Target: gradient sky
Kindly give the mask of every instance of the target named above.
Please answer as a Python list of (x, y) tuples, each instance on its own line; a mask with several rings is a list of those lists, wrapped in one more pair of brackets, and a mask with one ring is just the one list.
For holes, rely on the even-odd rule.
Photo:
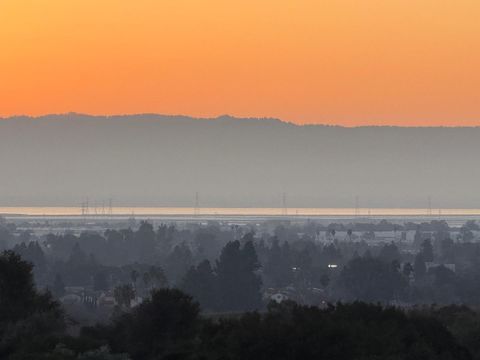
[(229, 114), (237, 116), (276, 117), (299, 123), (327, 123), (348, 125), (381, 124), (412, 125), (480, 125), (480, 1), (475, 0), (137, 0), (0, 0), (0, 116), (73, 112), (97, 114), (142, 113), (148, 112), (202, 116)]

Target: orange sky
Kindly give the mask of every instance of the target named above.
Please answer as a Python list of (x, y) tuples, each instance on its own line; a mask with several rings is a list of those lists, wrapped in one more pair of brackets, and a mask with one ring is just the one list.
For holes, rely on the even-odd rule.
[(148, 112), (202, 116), (226, 114), (241, 116), (277, 117), (300, 123), (430, 125), (480, 125), (480, 1), (476, 0), (95, 0), (0, 0), (0, 116), (76, 112), (100, 114), (143, 113)]

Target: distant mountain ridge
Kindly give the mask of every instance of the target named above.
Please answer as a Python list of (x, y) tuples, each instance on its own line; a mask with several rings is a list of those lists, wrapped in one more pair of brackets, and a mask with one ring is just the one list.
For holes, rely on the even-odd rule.
[(215, 120), (220, 121), (226, 121), (230, 120), (237, 121), (263, 121), (276, 122), (289, 125), (301, 127), (320, 127), (358, 129), (361, 128), (383, 128), (418, 129), (422, 128), (431, 129), (443, 129), (462, 128), (473, 129), (480, 128), (480, 126), (452, 126), (448, 125), (442, 126), (410, 126), (388, 125), (370, 125), (348, 126), (333, 124), (298, 124), (277, 118), (269, 117), (247, 117), (245, 118), (233, 116), (226, 114), (213, 117), (198, 117), (183, 115), (169, 115), (153, 113), (124, 114), (110, 115), (95, 115), (73, 112), (68, 113), (50, 114), (37, 116), (23, 115), (16, 115), (4, 117), (0, 117), (0, 121), (5, 120), (49, 120), (58, 119), (65, 120), (66, 118), (75, 119), (110, 119), (108, 118), (135, 120), (135, 119), (144, 120), (178, 120), (211, 121)]
[(288, 206), (309, 207), (352, 207), (357, 196), (361, 207), (426, 207), (429, 196), (434, 207), (480, 207), (480, 168), (476, 162), (480, 149), (480, 127), (385, 127), (373, 126), (352, 128), (324, 125), (297, 125), (276, 119), (239, 119), (229, 116), (208, 119), (150, 114), (111, 116), (93, 116), (78, 114), (66, 114), (35, 117), (19, 116), (0, 119), (0, 205), (77, 205), (87, 197), (93, 202), (114, 198), (117, 205), (158, 206), (193, 206), (195, 193), (199, 192), (201, 206), (237, 207), (282, 207), (282, 193), (286, 192)]

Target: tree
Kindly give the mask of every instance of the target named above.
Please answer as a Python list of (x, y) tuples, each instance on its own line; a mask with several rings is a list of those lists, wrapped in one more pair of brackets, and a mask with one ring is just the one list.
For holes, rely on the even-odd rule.
[[(338, 264), (342, 257), (342, 254), (338, 248), (338, 247), (332, 243), (327, 245), (322, 249), (322, 251), (321, 255), (323, 262), (322, 266), (326, 266), (329, 264)], [(308, 250), (310, 249), (304, 249), (305, 254), (307, 254), (311, 259), (311, 251)]]
[(320, 277), (320, 283), (322, 287), (326, 288), (330, 283), (330, 276), (329, 278), (328, 274), (322, 274)]
[(56, 274), (54, 282), (52, 291), (54, 296), (58, 298), (63, 297), (61, 296), (65, 295), (65, 285), (62, 278), (60, 274)]
[(0, 217), (0, 250), (2, 250), (8, 247), (13, 239), (13, 235), (9, 229), (8, 229), (6, 221), (3, 217)]
[(182, 282), (181, 289), (198, 301), (203, 310), (217, 310), (217, 290), (216, 277), (209, 261), (205, 260), (196, 267), (191, 267), (186, 274)]
[(408, 262), (404, 264), (402, 271), (404, 276), (408, 278), (409, 278), (412, 273), (414, 273), (414, 267), (410, 264), (412, 263)]
[(199, 306), (191, 297), (176, 289), (161, 289), (153, 291), (151, 297), (147, 299), (127, 313), (121, 315), (115, 319), (111, 328), (110, 345), (114, 351), (128, 353), (135, 359), (182, 359), (187, 358), (183, 355), (191, 348), (198, 322)]
[(212, 259), (216, 258), (221, 250), (222, 242), (218, 241), (214, 232), (210, 229), (205, 230), (200, 228), (194, 236), (194, 241), (198, 248), (198, 254), (202, 256), (202, 258), (208, 259)]
[(261, 306), (261, 295), (260, 293), (261, 281), (259, 277), (255, 272), (259, 266), (254, 247), (252, 241), (247, 241), (242, 249), (239, 241), (233, 241), (226, 244), (216, 265), (216, 271), (218, 278), (218, 284), (219, 298), (221, 301), (220, 308), (224, 310), (241, 311), (259, 309)]
[(131, 269), (130, 276), (131, 280), (134, 287), (136, 287), (136, 283), (139, 276), (139, 274), (137, 270), (133, 269), (132, 271)]
[(393, 261), (397, 261), (401, 258), (400, 253), (396, 245), (393, 242), (391, 243), (383, 246), (381, 250), (380, 251), (379, 258), (380, 258), (385, 261), (385, 262), (390, 263)]
[(143, 274), (142, 278), (145, 288), (149, 289), (150, 288), (151, 278), (150, 271), (149, 273), (148, 271)]
[[(44, 253), (37, 241), (30, 241), (26, 246), (26, 242), (22, 242), (21, 244), (17, 244), (13, 249), (13, 251), (20, 255), (24, 260), (31, 262), (34, 266), (33, 271), (35, 276), (40, 276), (45, 272), (46, 268), (46, 261)], [(25, 239), (24, 240), (28, 241), (29, 237), (21, 237)]]
[(435, 267), (430, 271), (434, 274), (434, 286), (453, 285), (456, 281), (456, 277), (454, 272), (442, 265)]
[(36, 310), (40, 311), (49, 306), (54, 307), (56, 303), (51, 300), (48, 294), (38, 294), (35, 289), (32, 274), (32, 265), (22, 260), (20, 256), (11, 251), (5, 251), (0, 256), (0, 321), (7, 321), (20, 319), (29, 315)]
[(76, 242), (72, 249), (68, 262), (70, 266), (79, 267), (84, 266), (87, 262), (87, 257), (85, 253), (80, 246), (78, 242)]
[(339, 278), (339, 282), (345, 292), (347, 300), (357, 300), (371, 302), (387, 302), (398, 298), (402, 293), (406, 285), (405, 281), (395, 267), (379, 259), (375, 258), (358, 257), (351, 260), (348, 263), (342, 270)]
[(245, 268), (246, 271), (251, 271), (253, 272), (258, 270), (261, 266), (258, 260), (258, 259), (254, 245), (252, 240), (248, 240), (244, 245), (241, 251), (242, 251), (242, 255)]
[(441, 240), (440, 242), (440, 246), (441, 260), (445, 263), (453, 263), (455, 258), (455, 245), (452, 239), (448, 237), (446, 238)]
[(469, 242), (473, 240), (474, 239), (474, 235), (471, 229), (466, 227), (462, 227), (460, 230), (459, 239), (460, 239), (464, 242)]
[(375, 232), (373, 230), (369, 230), (369, 231), (364, 232), (362, 236), (363, 239), (366, 240), (374, 240), (375, 238)]
[(469, 230), (476, 231), (480, 231), (480, 225), (474, 220), (467, 220), (465, 224), (461, 227)]
[(176, 284), (180, 282), (188, 270), (193, 264), (193, 257), (190, 248), (186, 244), (182, 243), (183, 244), (175, 246), (174, 250), (169, 255), (166, 261), (165, 268), (169, 279), (172, 283)]
[(96, 266), (90, 262), (88, 257), (80, 246), (78, 242), (76, 242), (72, 249), (71, 253), (66, 263), (65, 271), (62, 274), (66, 283), (70, 285), (75, 285), (82, 286), (91, 285), (91, 279)]
[(58, 334), (62, 334), (65, 328), (64, 317), (58, 303), (52, 299), (50, 293), (38, 293), (33, 284), (32, 265), (22, 260), (19, 255), (11, 251), (5, 251), (0, 256), (0, 359), (28, 359), (41, 358), (33, 354), (46, 352), (52, 348), (52, 342), (47, 340)]
[(268, 257), (264, 269), (264, 273), (274, 287), (283, 287), (288, 285), (292, 283), (293, 279), (292, 265), (289, 258), (290, 252), (287, 242), (285, 247), (280, 248), (278, 239), (274, 238), (272, 245), (268, 253)]
[(414, 268), (415, 280), (419, 280), (423, 278), (425, 276), (426, 272), (426, 267), (424, 258), (422, 253), (419, 253), (415, 258), (414, 264)]
[(150, 266), (149, 271), (148, 269), (149, 278), (151, 283), (154, 288), (160, 288), (167, 287), (168, 285), (168, 281), (162, 268), (158, 266)]
[(425, 239), (422, 243), (421, 247), (421, 251), (423, 258), (425, 262), (433, 262), (434, 258), (433, 247), (431, 242), (430, 239)]
[(419, 226), (418, 225), (416, 231), (414, 235), (414, 239), (413, 244), (416, 249), (420, 248), (422, 243), (423, 237), (423, 235), (421, 231)]
[(119, 266), (127, 262), (128, 257), (129, 253), (127, 247), (127, 243), (126, 239), (125, 234), (120, 231), (108, 229), (104, 232), (106, 248), (108, 249), (108, 257), (105, 257), (104, 261), (104, 265), (112, 265)]
[(335, 240), (336, 230), (333, 228), (329, 230), (329, 233), (331, 240)]
[(152, 225), (148, 222), (142, 221), (138, 230), (135, 234), (135, 241), (136, 245), (135, 248), (138, 254), (138, 260), (145, 262), (149, 262), (155, 254), (156, 250), (156, 235)]
[(466, 360), (471, 358), (468, 353), (449, 332), (447, 328), (434, 318), (414, 313), (410, 314), (398, 309), (363, 303), (341, 304), (323, 310), (316, 307), (301, 306), (290, 302), (284, 302), (280, 304), (272, 304), (266, 313), (250, 313), (226, 320), (216, 322), (204, 327), (200, 337), (199, 348), (195, 353), (201, 359), (257, 359), (262, 360), (279, 359), (283, 360), (310, 359), (381, 359)]
[(130, 308), (132, 299), (135, 299), (135, 291), (131, 284), (124, 284), (126, 285), (121, 285), (116, 287), (114, 290), (114, 296), (115, 300), (120, 307), (126, 308)]

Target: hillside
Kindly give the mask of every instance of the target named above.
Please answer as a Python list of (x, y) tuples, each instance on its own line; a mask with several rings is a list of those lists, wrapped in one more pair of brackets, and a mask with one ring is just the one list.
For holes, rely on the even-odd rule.
[(0, 205), (77, 205), (86, 197), (100, 201), (113, 197), (117, 205), (174, 206), (192, 206), (196, 191), (200, 193), (201, 206), (244, 206), (281, 207), (281, 193), (286, 192), (289, 206), (310, 207), (352, 207), (356, 195), (360, 200), (360, 207), (426, 207), (430, 195), (433, 207), (480, 207), (479, 179), (480, 171), (476, 159), (480, 151), (480, 128), (420, 128), (374, 127), (347, 128), (326, 126), (299, 126), (272, 119), (237, 119), (226, 116), (214, 119), (196, 119), (179, 116), (144, 115), (101, 117), (67, 114), (35, 118), (19, 117), (0, 120)]

